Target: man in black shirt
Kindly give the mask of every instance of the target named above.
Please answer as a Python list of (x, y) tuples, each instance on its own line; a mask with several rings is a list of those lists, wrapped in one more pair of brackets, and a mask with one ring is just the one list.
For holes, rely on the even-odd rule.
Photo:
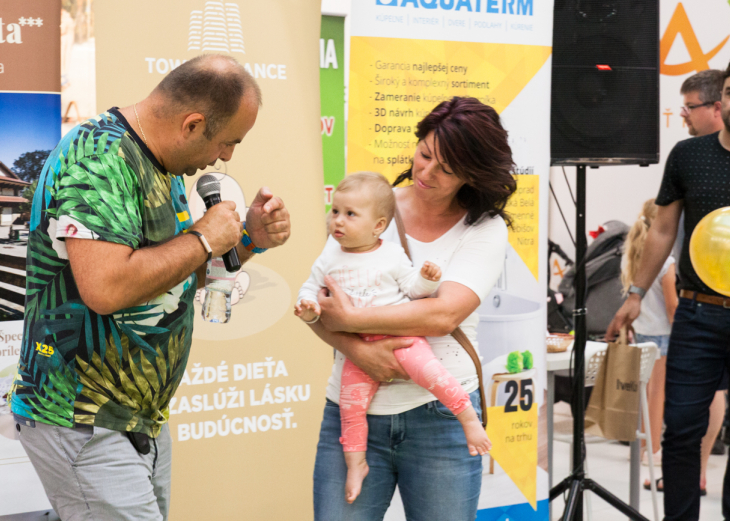
[[(680, 304), (675, 314), (667, 360), (665, 416), (666, 429), (663, 444), (663, 459), (665, 521), (690, 521), (699, 519), (700, 495), (700, 443), (707, 430), (710, 404), (726, 369), (730, 364), (730, 299), (712, 290), (697, 276), (689, 257), (689, 242), (695, 227), (704, 216), (717, 209), (730, 206), (730, 66), (724, 73), (721, 114), (725, 128), (717, 132), (678, 143), (668, 157), (660, 190), (656, 200), (659, 209), (648, 235), (638, 271), (626, 301), (616, 314), (606, 333), (608, 339), (614, 338), (620, 328), (631, 324), (640, 313), (642, 295), (651, 285), (671, 251), (677, 233), (681, 212), (685, 213), (684, 229), (685, 235), (679, 260)], [(730, 521), (730, 476), (726, 469), (723, 497), (723, 516)]]

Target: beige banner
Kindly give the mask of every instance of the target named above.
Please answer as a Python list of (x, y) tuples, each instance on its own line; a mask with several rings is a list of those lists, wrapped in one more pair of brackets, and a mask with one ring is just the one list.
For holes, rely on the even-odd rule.
[(60, 36), (61, 2), (45, 0), (4, 0), (0, 8), (0, 91), (45, 92), (59, 93), (61, 89), (60, 74)]
[[(185, 378), (171, 405), (171, 430), (174, 442), (172, 521), (210, 519), (311, 520), (311, 485), (316, 443), (324, 402), (324, 391), (333, 355), (291, 312), (299, 289), (324, 243), (325, 228), (321, 205), (323, 186), (320, 127), (318, 50), (320, 17), (320, 0), (254, 2), (249, 0), (226, 1), (186, 0), (168, 2), (96, 0), (95, 7), (97, 106), (100, 112), (114, 106), (125, 106), (142, 99), (176, 65), (201, 53), (226, 53), (236, 58), (256, 76), (264, 94), (257, 122), (226, 166), (229, 178), (222, 180), (222, 198), (250, 203), (260, 186), (267, 185), (286, 202), (292, 217), (293, 236), (285, 246), (256, 257), (241, 268), (232, 298), (231, 322), (220, 325), (204, 323), (200, 318), (200, 304), (196, 302), (196, 318), (193, 347)], [(193, 192), (194, 177), (187, 180), (192, 217), (202, 215), (201, 202)]]

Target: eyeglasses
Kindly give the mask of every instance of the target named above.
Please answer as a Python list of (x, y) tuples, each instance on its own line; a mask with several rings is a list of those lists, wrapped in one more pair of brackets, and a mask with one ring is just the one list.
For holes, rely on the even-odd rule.
[(692, 112), (695, 109), (700, 108), (698, 107), (712, 106), (716, 103), (714, 102), (705, 102), (700, 104), (694, 105), (685, 105), (680, 108), (680, 113), (684, 112), (688, 114)]

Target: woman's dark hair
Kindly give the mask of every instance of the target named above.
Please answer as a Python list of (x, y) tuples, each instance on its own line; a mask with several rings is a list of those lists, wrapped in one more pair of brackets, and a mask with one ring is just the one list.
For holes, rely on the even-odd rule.
[[(456, 194), (457, 201), (467, 212), (466, 222), (470, 225), (475, 224), (485, 213), (492, 217), (500, 215), (509, 226), (511, 220), (505, 209), (508, 199), (516, 191), (516, 182), (511, 173), (514, 166), (511, 149), (507, 140), (507, 133), (501, 125), (499, 116), (493, 108), (472, 97), (454, 97), (450, 100), (442, 102), (417, 125), (416, 137), (421, 141), (433, 130), (435, 146), (450, 170), (466, 183)], [(394, 186), (412, 178), (412, 166), (394, 181)]]

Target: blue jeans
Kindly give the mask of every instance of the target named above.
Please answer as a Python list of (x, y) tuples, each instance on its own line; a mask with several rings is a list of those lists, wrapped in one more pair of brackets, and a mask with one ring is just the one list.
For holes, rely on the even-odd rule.
[(637, 344), (638, 343), (654, 342), (657, 346), (659, 350), (661, 356), (667, 356), (669, 343), (670, 335), (644, 335), (637, 333), (635, 335)]
[[(437, 400), (400, 414), (392, 415), (368, 415), (369, 426), (367, 460), (370, 470), (364, 481), (361, 494), (352, 505), (345, 502), (345, 484), (347, 470), (339, 438), (341, 429), (339, 406), (328, 400), (325, 405), (314, 471), (314, 521), (371, 521), (382, 520), (390, 504), (396, 485), (399, 489), (408, 521), (472, 521), (476, 519), (482, 476), (482, 458), (469, 454), (463, 429), (454, 415)], [(470, 393), (470, 400), (481, 418), (479, 390)]]
[[(700, 490), (699, 485), (701, 469), (700, 449), (701, 441), (707, 430), (709, 417), (709, 407), (727, 368), (730, 364), (730, 310), (717, 305), (699, 303), (693, 300), (681, 298), (674, 320), (667, 359), (666, 386), (666, 397), (664, 419), (667, 427), (664, 435), (662, 464), (664, 480), (664, 495), (665, 521), (691, 521), (699, 519), (700, 503)], [(726, 469), (723, 493), (723, 514), (726, 520), (730, 520), (730, 478)]]

